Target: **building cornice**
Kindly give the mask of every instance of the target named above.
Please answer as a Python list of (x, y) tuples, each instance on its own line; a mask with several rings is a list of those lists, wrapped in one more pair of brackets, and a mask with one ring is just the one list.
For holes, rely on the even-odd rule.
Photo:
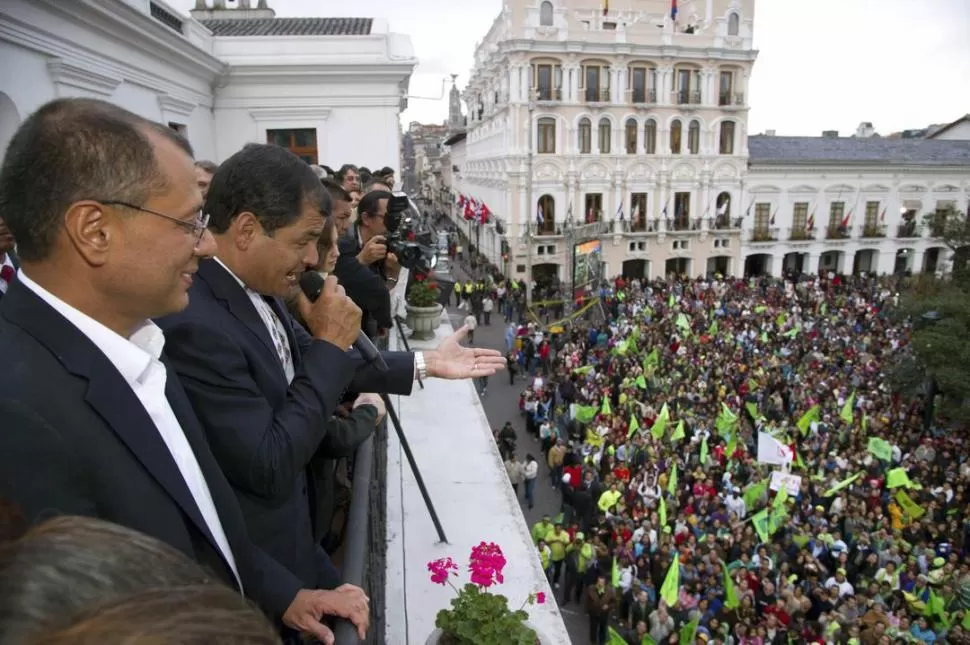
[[(566, 55), (590, 55), (594, 54), (609, 55), (620, 55), (658, 59), (709, 60), (754, 63), (758, 55), (758, 50), (742, 50), (730, 48), (704, 47), (689, 47), (674, 45), (622, 43), (596, 43), (579, 40), (545, 41), (522, 39), (512, 39), (502, 42), (495, 54), (503, 57), (513, 53), (535, 53)], [(490, 62), (486, 61), (480, 67), (487, 67)]]
[(190, 116), (198, 104), (192, 101), (183, 99), (167, 94), (159, 94), (158, 99), (159, 107), (163, 114), (170, 114), (187, 117)]
[(262, 97), (257, 99), (247, 98), (221, 97), (217, 96), (214, 107), (220, 109), (253, 111), (258, 110), (277, 110), (282, 113), (291, 112), (298, 113), (316, 110), (322, 112), (328, 112), (335, 108), (360, 107), (399, 107), (399, 98), (395, 96), (351, 95), (322, 95), (318, 97), (309, 97), (305, 96), (298, 99), (278, 99), (267, 104), (268, 98)]
[(277, 63), (257, 64), (233, 64), (230, 57), (230, 67), (226, 78), (230, 84), (233, 79), (242, 79), (270, 84), (303, 84), (316, 81), (325, 82), (337, 81), (348, 84), (387, 83), (397, 84), (411, 76), (414, 64), (405, 65), (398, 63), (366, 63), (362, 64), (322, 62), (318, 63), (281, 65)]
[(324, 121), (328, 119), (332, 110), (328, 107), (323, 107), (316, 105), (300, 106), (280, 107), (276, 106), (270, 107), (259, 107), (250, 109), (249, 112), (253, 119), (258, 122), (269, 121), (304, 120)]
[(838, 174), (842, 173), (861, 174), (910, 173), (939, 174), (965, 174), (970, 170), (967, 166), (927, 165), (921, 165), (909, 163), (894, 163), (874, 164), (867, 162), (841, 162), (837, 164), (830, 162), (801, 162), (797, 163), (752, 161), (748, 166), (748, 172), (754, 174), (801, 173), (824, 174)]
[(110, 97), (123, 81), (120, 75), (105, 73), (93, 68), (59, 58), (50, 58), (47, 63), (48, 72), (57, 90), (58, 95), (62, 95), (59, 89), (63, 86), (79, 90), (85, 93), (103, 97)]
[[(199, 104), (210, 106), (212, 99), (211, 94), (199, 92), (195, 89), (160, 78), (134, 66), (119, 61), (107, 60), (95, 53), (83, 49), (52, 34), (41, 31), (35, 27), (21, 22), (7, 14), (0, 21), (0, 39), (51, 58), (68, 61), (70, 66), (85, 70), (87, 74), (99, 75), (105, 79), (117, 78), (123, 81), (171, 94), (189, 96)], [(207, 75), (204, 80), (210, 83), (215, 80), (216, 75)], [(60, 71), (55, 68), (52, 73), (69, 73)], [(154, 56), (160, 55), (155, 51)]]

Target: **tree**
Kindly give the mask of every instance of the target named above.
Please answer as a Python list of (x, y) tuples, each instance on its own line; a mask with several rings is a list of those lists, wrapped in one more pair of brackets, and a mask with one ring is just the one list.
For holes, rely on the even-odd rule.
[(893, 379), (897, 387), (912, 394), (931, 386), (942, 395), (941, 412), (955, 421), (970, 423), (970, 329), (970, 227), (965, 214), (954, 209), (946, 209), (927, 215), (924, 219), (935, 237), (939, 237), (954, 254), (949, 274), (942, 279), (920, 274), (909, 279), (902, 293), (898, 315), (913, 322), (911, 350), (898, 360), (893, 371)]

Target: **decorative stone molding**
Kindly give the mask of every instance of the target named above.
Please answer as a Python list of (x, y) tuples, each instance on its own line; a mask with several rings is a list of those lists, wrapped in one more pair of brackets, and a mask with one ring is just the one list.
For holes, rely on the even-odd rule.
[(53, 58), (48, 61), (47, 65), (50, 76), (60, 96), (62, 87), (71, 88), (99, 96), (110, 97), (121, 83), (123, 79), (117, 76), (72, 63), (60, 58)]
[(248, 111), (253, 119), (257, 121), (310, 120), (322, 121), (328, 119), (332, 110), (330, 108), (317, 106), (282, 106), (278, 107), (269, 107), (253, 108)]
[(157, 98), (160, 109), (163, 114), (170, 114), (182, 117), (189, 117), (197, 106), (197, 103), (192, 101), (183, 99), (167, 94), (160, 94)]

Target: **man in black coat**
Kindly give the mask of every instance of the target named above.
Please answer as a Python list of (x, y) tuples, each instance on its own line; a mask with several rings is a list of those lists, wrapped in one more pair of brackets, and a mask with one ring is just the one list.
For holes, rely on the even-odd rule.
[[(299, 578), (250, 542), (239, 503), (210, 449), (203, 430), (180, 383), (161, 354), (166, 340), (151, 318), (184, 309), (199, 261), (215, 251), (196, 180), (191, 148), (177, 133), (106, 102), (86, 99), (60, 99), (44, 106), (22, 124), (8, 147), (0, 175), (0, 210), (18, 245), (22, 272), (0, 304), (0, 493), (33, 524), (53, 514), (91, 515), (132, 528), (169, 543), (209, 569), (215, 578), (240, 590), (289, 626), (332, 644), (333, 634), (318, 621), (323, 613), (343, 615), (365, 629), (369, 613), (366, 597), (359, 590), (309, 591)], [(335, 340), (349, 344), (356, 332), (351, 315), (356, 308), (344, 297), (331, 294), (329, 303), (344, 329)]]

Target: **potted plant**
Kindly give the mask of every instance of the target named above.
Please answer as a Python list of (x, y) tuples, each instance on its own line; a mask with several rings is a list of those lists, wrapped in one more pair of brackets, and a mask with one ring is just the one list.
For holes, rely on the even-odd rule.
[(438, 612), (435, 623), (437, 628), (427, 640), (426, 645), (543, 645), (535, 630), (528, 622), (528, 613), (523, 610), (526, 604), (544, 604), (546, 595), (542, 592), (531, 593), (518, 610), (511, 610), (504, 595), (488, 592), (491, 587), (504, 582), (503, 572), (506, 562), (500, 547), (494, 543), (482, 542), (471, 549), (468, 566), (470, 581), (459, 590), (452, 582), (452, 576), (458, 577), (459, 566), (450, 557), (428, 562), (428, 568), (432, 582), (442, 585), (450, 585), (457, 595), (451, 600), (451, 609), (443, 609)]
[(415, 273), (407, 291), (405, 301), (408, 317), (407, 323), (413, 332), (412, 336), (416, 339), (432, 339), (440, 322), (442, 307), (438, 301), (440, 289), (438, 284), (430, 274)]

